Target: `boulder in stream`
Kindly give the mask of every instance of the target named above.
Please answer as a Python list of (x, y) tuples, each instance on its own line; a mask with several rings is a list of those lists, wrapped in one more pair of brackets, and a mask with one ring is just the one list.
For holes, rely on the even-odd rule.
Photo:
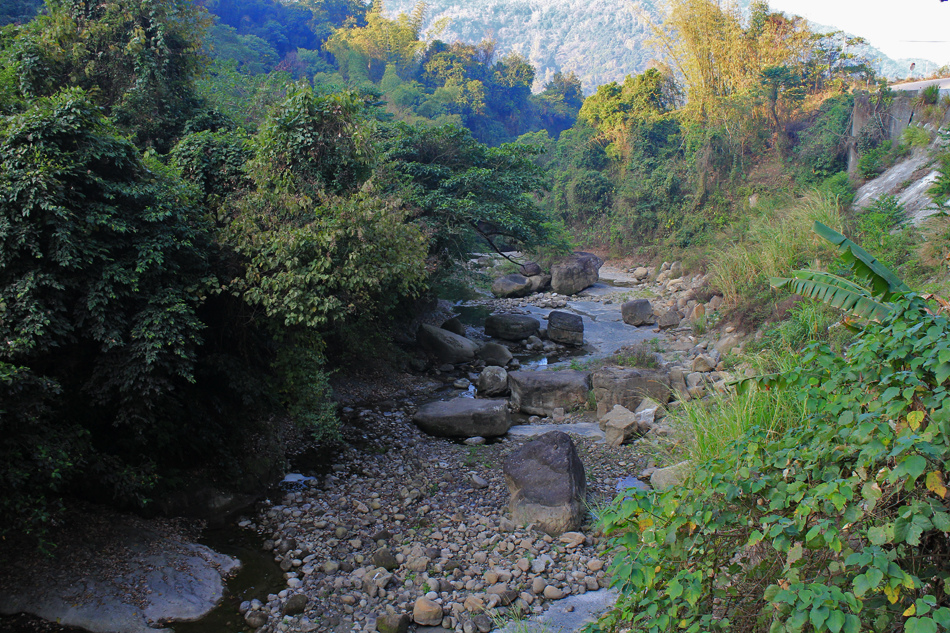
[(481, 396), (500, 396), (508, 393), (508, 376), (507, 372), (504, 368), (497, 366), (487, 366), (480, 374), (477, 381), (478, 394)]
[(531, 282), (524, 275), (518, 274), (512, 274), (498, 278), (492, 283), (491, 292), (496, 296), (500, 298), (518, 298), (527, 296), (532, 293), (531, 286)]
[(576, 252), (551, 268), (552, 279), (551, 284), (553, 290), (559, 294), (568, 295), (574, 295), (598, 281), (600, 269), (604, 261), (592, 253), (582, 252)]
[(513, 358), (512, 354), (508, 348), (498, 343), (490, 342), (485, 344), (480, 348), (476, 352), (477, 357), (485, 362), (488, 366), (506, 367)]
[(653, 306), (649, 300), (641, 298), (628, 301), (621, 305), (621, 312), (624, 323), (635, 326), (648, 325), (655, 323), (653, 311)]
[(418, 343), (423, 348), (431, 352), (445, 363), (457, 364), (473, 360), (475, 356), (476, 346), (471, 340), (448, 331), (428, 324), (422, 324), (419, 329), (417, 336)]
[(549, 315), (547, 333), (548, 338), (552, 341), (568, 345), (577, 346), (582, 346), (584, 342), (584, 326), (582, 318), (578, 315), (573, 313), (554, 310)]
[(643, 399), (648, 397), (660, 404), (668, 403), (672, 395), (668, 375), (656, 371), (640, 369), (627, 369), (616, 367), (605, 367), (594, 372), (591, 378), (594, 397), (597, 404), (597, 417), (601, 418), (618, 404), (629, 410), (635, 410)]
[(493, 399), (456, 398), (452, 400), (431, 402), (420, 407), (413, 417), (415, 424), (424, 432), (430, 435), (442, 437), (491, 437), (504, 435), (511, 426), (511, 418), (505, 400)]
[(586, 405), (591, 385), (589, 372), (570, 370), (560, 371), (515, 371), (508, 374), (512, 408), (531, 415), (549, 416), (557, 408), (568, 410)]
[(491, 337), (514, 341), (524, 340), (538, 332), (540, 328), (540, 321), (530, 316), (510, 314), (494, 314), (487, 317), (485, 321), (485, 333)]

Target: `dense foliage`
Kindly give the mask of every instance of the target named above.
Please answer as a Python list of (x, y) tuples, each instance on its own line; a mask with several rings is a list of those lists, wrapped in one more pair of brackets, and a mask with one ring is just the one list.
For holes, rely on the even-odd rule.
[(738, 439), (727, 454), (697, 464), (689, 484), (661, 493), (635, 491), (614, 506), (604, 519), (617, 554), (612, 570), (622, 595), (614, 622), (628, 621), (643, 630), (847, 631), (874, 630), (937, 631), (950, 625), (946, 562), (950, 515), (943, 469), (950, 447), (947, 382), (950, 377), (950, 324), (945, 316), (931, 313), (919, 297), (907, 294), (880, 323), (870, 323), (844, 357), (823, 345), (814, 345), (801, 356), (799, 368), (770, 383), (772, 388), (788, 390), (807, 407), (807, 422), (778, 436), (759, 425)]

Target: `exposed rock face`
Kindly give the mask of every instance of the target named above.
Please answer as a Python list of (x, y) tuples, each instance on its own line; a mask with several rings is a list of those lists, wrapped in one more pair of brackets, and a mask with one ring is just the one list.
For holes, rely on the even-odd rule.
[(584, 341), (584, 327), (582, 318), (578, 315), (572, 313), (560, 311), (552, 311), (549, 315), (547, 333), (549, 339), (556, 342), (568, 345), (577, 346), (583, 345)]
[(415, 424), (424, 432), (430, 435), (445, 437), (491, 437), (505, 434), (511, 426), (511, 421), (506, 400), (498, 400), (463, 398), (457, 398), (449, 401), (436, 401), (422, 406), (413, 417)]
[(602, 417), (616, 405), (620, 404), (629, 410), (635, 410), (643, 399), (648, 397), (661, 404), (669, 402), (671, 395), (670, 381), (667, 375), (655, 371), (639, 369), (627, 369), (608, 367), (595, 371), (591, 378), (594, 397), (597, 403), (597, 417)]
[(653, 307), (651, 303), (648, 299), (633, 299), (622, 304), (621, 309), (622, 319), (626, 324), (635, 326), (646, 325), (654, 323)]
[(525, 276), (518, 274), (513, 274), (498, 278), (494, 281), (491, 287), (491, 292), (496, 296), (500, 298), (513, 298), (524, 297), (531, 294), (531, 284)]
[(477, 357), (482, 360), (488, 365), (502, 367), (506, 367), (513, 357), (512, 353), (503, 345), (497, 343), (489, 342), (478, 349), (476, 353)]
[(553, 537), (579, 528), (583, 522), (585, 510), (586, 482), (584, 467), (569, 436), (561, 431), (551, 431), (527, 443), (509, 455), (505, 461), (503, 468), (510, 494), (509, 509), (515, 522), (522, 525), (532, 523)]
[(553, 266), (551, 270), (552, 277), (551, 284), (554, 291), (560, 294), (573, 295), (598, 281), (599, 277), (599, 270), (604, 263), (600, 258), (590, 253), (582, 252), (576, 252), (564, 261)]
[(508, 393), (508, 376), (507, 372), (504, 368), (496, 366), (488, 366), (480, 373), (477, 383), (478, 394), (488, 396), (500, 396)]
[(485, 323), (485, 333), (492, 337), (515, 341), (522, 340), (536, 334), (540, 328), (540, 322), (535, 318), (523, 315), (505, 314), (487, 316)]
[(515, 371), (508, 374), (512, 408), (528, 414), (545, 416), (551, 415), (556, 408), (570, 409), (587, 402), (591, 381), (589, 372), (566, 370), (564, 371)]
[(475, 356), (476, 346), (471, 340), (448, 331), (428, 324), (422, 324), (419, 329), (417, 336), (418, 344), (438, 357), (441, 362), (456, 364), (471, 361)]

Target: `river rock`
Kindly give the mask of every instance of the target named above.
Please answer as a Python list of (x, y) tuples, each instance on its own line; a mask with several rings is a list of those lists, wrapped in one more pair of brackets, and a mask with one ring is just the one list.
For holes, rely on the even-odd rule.
[(640, 422), (637, 414), (627, 409), (621, 405), (615, 405), (612, 410), (605, 415), (600, 420), (600, 428), (606, 432), (606, 441), (608, 445), (616, 447), (620, 445), (639, 434), (640, 428)]
[(487, 366), (479, 375), (477, 383), (478, 394), (486, 396), (500, 396), (508, 393), (508, 376), (507, 372), (504, 368), (496, 366)]
[(510, 494), (509, 510), (515, 523), (523, 525), (533, 524), (548, 534), (555, 536), (579, 528), (583, 522), (586, 508), (586, 480), (584, 467), (579, 458), (572, 440), (567, 434), (559, 431), (550, 431), (528, 442), (510, 454), (505, 460), (503, 469)]
[(475, 356), (476, 346), (471, 340), (448, 331), (428, 324), (422, 324), (419, 329), (417, 336), (417, 341), (421, 347), (431, 352), (445, 363), (457, 364), (472, 361)]
[(597, 370), (591, 377), (591, 382), (597, 407), (597, 417), (601, 417), (611, 410), (617, 403), (630, 410), (635, 410), (643, 399), (648, 397), (660, 404), (669, 402), (671, 395), (669, 379), (667, 375), (656, 371), (640, 369), (626, 369), (614, 367), (608, 367)]
[(388, 613), (388, 612), (378, 616), (376, 620), (376, 628), (379, 633), (407, 633), (410, 622), (409, 616), (405, 614)]
[(548, 289), (551, 283), (551, 275), (535, 275), (527, 278), (530, 284), (530, 293), (542, 292)]
[(390, 572), (396, 569), (399, 565), (399, 563), (389, 548), (383, 547), (376, 551), (373, 555), (371, 561), (377, 568), (382, 568)]
[(621, 304), (621, 313), (624, 323), (635, 326), (654, 324), (653, 306), (648, 299), (634, 299)]
[(690, 472), (690, 464), (687, 460), (672, 466), (655, 470), (651, 475), (650, 479), (650, 483), (653, 488), (658, 491), (662, 491), (682, 484), (686, 479)]
[(458, 317), (454, 317), (444, 322), (441, 326), (441, 329), (443, 329), (459, 336), (466, 337), (466, 330), (464, 324), (460, 321)]
[(414, 602), (413, 613), (413, 620), (418, 624), (424, 626), (437, 626), (441, 624), (443, 615), (442, 607), (437, 603), (425, 597), (420, 597)]
[(648, 278), (650, 274), (649, 269), (645, 267), (640, 266), (633, 270), (633, 275), (638, 281), (642, 281)]
[(529, 261), (521, 265), (519, 269), (519, 273), (525, 277), (540, 276), (542, 273), (542, 268), (537, 262)]
[(553, 266), (551, 270), (552, 275), (551, 286), (555, 292), (565, 295), (573, 295), (598, 281), (599, 277), (599, 270), (604, 263), (600, 258), (590, 253), (582, 252), (576, 252), (565, 260)]
[(513, 358), (512, 354), (508, 348), (498, 343), (490, 342), (485, 344), (476, 351), (476, 356), (488, 365), (502, 367), (506, 367)]
[(508, 314), (489, 315), (485, 321), (485, 331), (486, 335), (507, 340), (518, 341), (526, 339), (536, 334), (540, 328), (540, 322), (531, 316)]
[(711, 297), (707, 305), (707, 309), (711, 312), (717, 311), (723, 304), (723, 297), (720, 295), (715, 295)]
[(281, 613), (286, 616), (293, 616), (301, 614), (305, 611), (309, 601), (306, 595), (297, 593), (291, 596), (284, 605)]
[(584, 344), (584, 326), (582, 318), (578, 315), (567, 312), (554, 310), (549, 315), (548, 322), (547, 335), (550, 340), (567, 345), (580, 346)]
[(669, 329), (678, 326), (683, 318), (676, 308), (670, 308), (661, 315), (657, 321), (657, 324), (660, 329)]
[(569, 370), (561, 371), (517, 371), (508, 373), (508, 383), (511, 390), (511, 404), (513, 409), (531, 415), (549, 416), (556, 408), (571, 409), (586, 404), (591, 383), (591, 378), (588, 372)]
[(255, 629), (259, 628), (265, 625), (269, 618), (268, 613), (262, 610), (249, 610), (244, 617), (246, 623), (250, 628)]
[(520, 274), (511, 274), (496, 279), (492, 284), (491, 291), (496, 297), (503, 298), (518, 298), (528, 296), (531, 292), (531, 284), (526, 277)]
[(689, 313), (689, 317), (690, 321), (695, 322), (699, 321), (706, 317), (706, 310), (704, 305), (700, 303), (695, 305)]
[(498, 400), (463, 398), (457, 398), (452, 400), (431, 402), (420, 407), (413, 417), (415, 424), (426, 434), (442, 437), (492, 437), (506, 434), (511, 425), (511, 420), (506, 400)]
[(710, 372), (714, 370), (716, 365), (715, 361), (707, 355), (699, 354), (693, 360), (691, 366), (692, 372)]
[(683, 274), (683, 268), (681, 262), (677, 261), (671, 264), (669, 271), (669, 279), (673, 280), (681, 278)]

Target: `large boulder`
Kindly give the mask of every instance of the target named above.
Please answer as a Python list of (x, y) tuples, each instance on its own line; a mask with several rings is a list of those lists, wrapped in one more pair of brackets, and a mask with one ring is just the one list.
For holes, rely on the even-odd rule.
[(536, 276), (542, 274), (542, 268), (537, 262), (529, 261), (521, 265), (519, 269), (519, 273), (526, 277)]
[(530, 294), (538, 292), (543, 292), (549, 288), (551, 283), (551, 276), (546, 274), (536, 275), (527, 278), (530, 285)]
[(473, 360), (475, 356), (476, 346), (471, 340), (448, 331), (428, 324), (422, 324), (419, 329), (417, 336), (418, 345), (431, 352), (444, 363), (458, 364)]
[(508, 376), (507, 372), (504, 368), (497, 366), (487, 366), (480, 374), (477, 381), (478, 394), (486, 396), (500, 396), (508, 393)]
[(485, 333), (489, 336), (506, 340), (519, 341), (536, 334), (540, 328), (540, 322), (531, 316), (508, 314), (498, 314), (487, 317), (485, 323)]
[(490, 342), (485, 344), (476, 351), (476, 356), (490, 366), (506, 367), (513, 358), (512, 354), (508, 348), (498, 343)]
[(565, 260), (553, 266), (551, 270), (552, 278), (551, 282), (552, 290), (562, 295), (573, 295), (598, 281), (599, 277), (599, 270), (604, 263), (600, 258), (590, 253), (582, 252), (576, 252)]
[(511, 418), (505, 400), (495, 399), (456, 398), (452, 400), (431, 402), (420, 407), (413, 417), (415, 424), (424, 432), (430, 435), (445, 437), (490, 437), (504, 435), (511, 426)]
[(550, 431), (528, 442), (508, 456), (504, 462), (503, 469), (510, 494), (509, 508), (514, 522), (520, 525), (532, 524), (550, 535), (555, 536), (580, 528), (585, 515), (586, 485), (585, 471), (572, 440), (567, 434), (559, 431)]
[(649, 325), (654, 323), (653, 306), (649, 300), (640, 298), (627, 301), (621, 305), (621, 312), (624, 323), (635, 326)]
[(615, 367), (608, 367), (597, 370), (590, 378), (597, 407), (597, 417), (601, 418), (618, 404), (632, 411), (636, 409), (642, 400), (647, 397), (661, 404), (669, 402), (672, 394), (668, 375), (656, 371), (640, 369), (626, 369)]
[(531, 415), (549, 416), (558, 408), (569, 409), (586, 404), (591, 384), (590, 373), (572, 370), (562, 371), (515, 371), (508, 374), (512, 408)]
[(532, 292), (531, 287), (531, 283), (525, 276), (518, 274), (511, 274), (499, 278), (494, 281), (491, 287), (491, 292), (496, 296), (500, 298), (518, 298), (528, 296)]
[(551, 341), (574, 346), (581, 346), (584, 342), (584, 327), (582, 318), (578, 315), (572, 313), (561, 311), (552, 311), (549, 315), (547, 333), (548, 337)]

